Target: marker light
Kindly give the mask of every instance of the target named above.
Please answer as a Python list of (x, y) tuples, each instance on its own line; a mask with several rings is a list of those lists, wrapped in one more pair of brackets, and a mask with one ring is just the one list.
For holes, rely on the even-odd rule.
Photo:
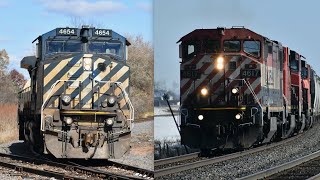
[(204, 116), (203, 118), (203, 115), (199, 115), (198, 118), (199, 120), (203, 120)]
[(239, 114), (236, 114), (235, 118), (238, 120), (242, 118), (242, 114), (238, 113)]
[(68, 106), (69, 105), (71, 101), (71, 97), (68, 95), (63, 95), (62, 99), (62, 103), (66, 106)]
[(239, 90), (238, 88), (234, 88), (230, 91), (234, 94), (236, 94), (240, 91)]
[(204, 87), (204, 88), (201, 89), (201, 95), (206, 96), (208, 93), (208, 89)]

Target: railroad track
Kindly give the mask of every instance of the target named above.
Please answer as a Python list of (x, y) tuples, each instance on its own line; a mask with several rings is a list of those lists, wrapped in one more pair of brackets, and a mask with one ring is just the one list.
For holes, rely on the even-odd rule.
[(73, 163), (64, 163), (53, 161), (48, 159), (40, 158), (33, 158), (15, 155), (0, 153), (0, 166), (16, 170), (20, 172), (24, 172), (32, 174), (36, 174), (41, 176), (52, 177), (59, 179), (84, 179), (91, 178), (114, 179), (153, 179), (153, 172), (148, 170), (143, 169), (118, 163), (113, 163), (117, 165), (116, 166), (124, 168), (125, 167), (132, 171), (139, 173), (137, 176), (131, 176), (109, 172), (101, 170), (91, 167), (86, 167), (79, 164)]
[[(277, 142), (274, 143), (261, 146), (251, 149), (247, 150), (216, 157), (211, 158), (207, 158), (196, 160), (192, 160), (196, 158), (196, 154), (186, 155), (182, 157), (177, 156), (177, 157), (168, 158), (161, 160), (159, 160), (155, 161), (155, 165), (154, 178), (163, 176), (193, 169), (204, 166), (221, 162), (228, 160), (237, 158), (246, 155), (266, 150), (292, 141), (296, 139), (302, 135), (300, 133), (299, 135)], [(192, 161), (190, 162), (187, 161)]]
[(309, 179), (319, 179), (320, 177), (320, 151), (318, 151), (311, 154), (286, 163), (254, 174), (240, 178), (238, 179), (241, 180), (246, 180), (267, 179), (273, 180), (292, 179), (302, 179), (300, 180)]
[(201, 152), (196, 152), (194, 153), (187, 154), (179, 156), (178, 156), (167, 158), (156, 160), (154, 161), (154, 165), (155, 167), (164, 165), (178, 162), (192, 159), (199, 157), (200, 153)]

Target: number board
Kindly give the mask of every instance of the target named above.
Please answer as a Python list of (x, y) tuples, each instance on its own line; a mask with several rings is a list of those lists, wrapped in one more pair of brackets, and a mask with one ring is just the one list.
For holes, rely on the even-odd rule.
[(106, 29), (93, 29), (92, 32), (92, 36), (101, 36), (108, 37), (112, 36), (112, 30)]
[(201, 75), (202, 74), (197, 71), (199, 70), (181, 70), (181, 77), (184, 78), (199, 79), (200, 79)]
[(56, 31), (56, 35), (65, 36), (77, 36), (77, 28), (57, 28)]
[(256, 77), (260, 77), (261, 75), (261, 74), (260, 70), (254, 69), (243, 69), (245, 70), (241, 70), (241, 77), (244, 78)]

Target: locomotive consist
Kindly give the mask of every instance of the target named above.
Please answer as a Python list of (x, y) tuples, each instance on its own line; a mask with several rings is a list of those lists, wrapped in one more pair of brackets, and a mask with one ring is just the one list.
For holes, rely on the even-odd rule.
[(243, 27), (231, 27), (233, 28), (197, 29), (182, 37), (179, 41), (179, 54), (181, 59), (180, 72), (180, 99), (181, 103), (180, 112), (180, 131), (182, 144), (207, 152), (211, 149), (238, 149), (249, 148), (256, 145), (282, 139), (307, 130), (320, 115), (320, 83), (319, 78), (303, 56), (276, 41), (267, 38)]
[(126, 63), (127, 57), (127, 49), (130, 44), (124, 37), (109, 29), (97, 29), (86, 25), (81, 28), (57, 28), (38, 37), (33, 42), (37, 41), (36, 46), (36, 56), (24, 57), (21, 61), (21, 68), (27, 69), (30, 75), (30, 86), (19, 92), (19, 139), (24, 140), (37, 152), (52, 155), (57, 158), (109, 159), (122, 157), (130, 148), (131, 131), (133, 127), (134, 109), (127, 93), (129, 89), (129, 68)]

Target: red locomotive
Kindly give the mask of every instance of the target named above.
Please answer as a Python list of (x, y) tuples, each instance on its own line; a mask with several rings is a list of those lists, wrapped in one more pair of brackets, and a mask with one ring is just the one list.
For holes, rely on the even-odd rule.
[(303, 131), (311, 127), (314, 119), (318, 118), (320, 109), (319, 110), (320, 85), (319, 78), (302, 55), (285, 47), (279, 42), (272, 40), (243, 27), (234, 27), (228, 29), (224, 28), (210, 29), (197, 29), (182, 37), (177, 43), (181, 42), (179, 52), (182, 61), (180, 67), (181, 72), (180, 83), (180, 98), (181, 102), (180, 115), (180, 123), (181, 143), (205, 151), (215, 148), (224, 149), (231, 149), (248, 148), (263, 143), (267, 143), (277, 139), (282, 139)]

